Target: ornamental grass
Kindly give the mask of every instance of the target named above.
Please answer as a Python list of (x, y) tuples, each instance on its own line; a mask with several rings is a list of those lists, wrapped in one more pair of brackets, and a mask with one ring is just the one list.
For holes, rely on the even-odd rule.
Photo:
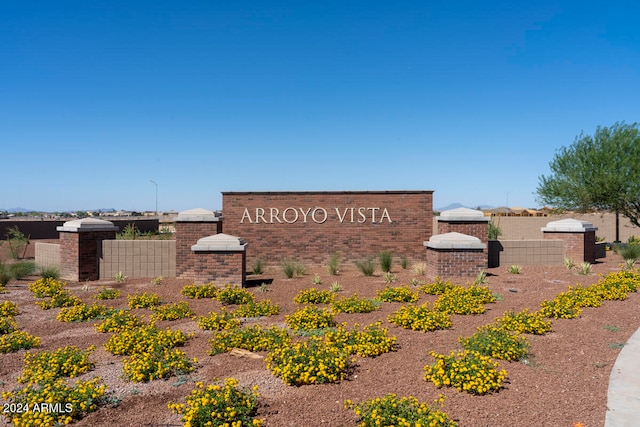
[(196, 382), (196, 387), (186, 399), (186, 403), (182, 404), (169, 402), (167, 406), (173, 412), (182, 416), (183, 426), (196, 427), (203, 427), (207, 426), (216, 427), (260, 427), (265, 423), (262, 419), (255, 418), (259, 396), (256, 385), (251, 389), (242, 388), (238, 387), (238, 381), (233, 378), (225, 378), (223, 385), (205, 385), (201, 382)]
[(448, 329), (453, 325), (449, 315), (444, 312), (435, 310), (430, 308), (428, 302), (419, 306), (415, 305), (406, 305), (400, 308), (388, 317), (388, 321), (396, 325), (407, 329), (419, 331), (431, 331), (439, 329)]
[(359, 417), (359, 427), (393, 426), (402, 427), (414, 427), (418, 426), (431, 427), (457, 427), (458, 425), (455, 421), (450, 419), (446, 413), (441, 411), (432, 409), (428, 404), (420, 402), (418, 399), (412, 396), (404, 397), (398, 397), (396, 394), (390, 393), (381, 398), (373, 398), (360, 403), (355, 403), (350, 400), (344, 401), (344, 408), (351, 410)]
[(453, 387), (460, 391), (467, 392), (471, 394), (482, 395), (501, 389), (507, 374), (505, 370), (498, 371), (499, 365), (488, 356), (484, 356), (477, 352), (465, 351), (455, 353), (451, 351), (449, 355), (444, 355), (433, 352), (429, 353), (437, 360), (431, 365), (426, 365), (424, 369), (426, 373), (424, 379), (431, 382), (437, 387)]

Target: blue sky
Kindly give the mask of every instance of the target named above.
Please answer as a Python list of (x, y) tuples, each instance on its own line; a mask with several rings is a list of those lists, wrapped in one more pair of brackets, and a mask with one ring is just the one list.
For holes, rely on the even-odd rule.
[(552, 1), (527, 2), (429, 1), (162, 1), (24, 1), (0, 2), (0, 136), (2, 175), (0, 209), (19, 207), (49, 211), (105, 208), (155, 210), (155, 180), (160, 210), (221, 207), (221, 191), (370, 190), (433, 190), (436, 208), (452, 203), (537, 207), (534, 191), (558, 148), (570, 145), (581, 131), (592, 134), (598, 125), (638, 121), (640, 84), (640, 4), (636, 2)]

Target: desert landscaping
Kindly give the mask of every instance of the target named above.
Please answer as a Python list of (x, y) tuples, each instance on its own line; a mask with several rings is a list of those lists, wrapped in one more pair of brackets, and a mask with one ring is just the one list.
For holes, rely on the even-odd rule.
[[(128, 295), (157, 294), (163, 306), (185, 301), (191, 310), (190, 316), (176, 320), (157, 320), (158, 328), (182, 331), (190, 337), (179, 349), (194, 363), (191, 372), (169, 374), (167, 378), (135, 382), (123, 374), (123, 357), (106, 350), (105, 345), (114, 334), (98, 332), (95, 327), (101, 320), (62, 322), (56, 318), (64, 308), (43, 309), (35, 302), (47, 300), (36, 297), (29, 287), (40, 277), (33, 276), (10, 282), (0, 300), (16, 304), (20, 313), (14, 316), (18, 329), (40, 338), (39, 347), (0, 355), (0, 389), (5, 392), (24, 387), (18, 380), (24, 368), (25, 354), (55, 350), (69, 345), (83, 350), (96, 346), (89, 356), (93, 368), (68, 382), (99, 377), (106, 388), (96, 410), (73, 422), (77, 426), (183, 426), (182, 418), (167, 407), (168, 403), (183, 403), (198, 383), (219, 384), (226, 378), (236, 378), (239, 387), (256, 388), (258, 396), (253, 418), (268, 426), (357, 426), (360, 418), (352, 410), (345, 408), (345, 401), (359, 403), (393, 393), (399, 397), (412, 396), (447, 415), (461, 426), (602, 426), (607, 408), (607, 390), (610, 373), (620, 349), (640, 325), (637, 293), (631, 293), (625, 300), (603, 301), (600, 307), (584, 307), (578, 318), (550, 319), (551, 331), (540, 335), (524, 334), (529, 343), (528, 354), (514, 361), (496, 360), (507, 375), (499, 389), (478, 395), (448, 387), (437, 387), (425, 378), (425, 366), (435, 363), (431, 352), (445, 355), (463, 350), (459, 338), (472, 336), (478, 327), (493, 323), (506, 312), (537, 311), (542, 302), (552, 300), (571, 286), (587, 287), (622, 269), (623, 261), (619, 255), (608, 251), (607, 257), (594, 264), (591, 274), (580, 274), (578, 267), (554, 266), (523, 266), (518, 274), (504, 266), (486, 270), (486, 286), (496, 300), (485, 304), (483, 314), (451, 315), (451, 327), (427, 332), (402, 328), (390, 322), (388, 317), (407, 305), (433, 304), (439, 296), (425, 293), (422, 286), (435, 282), (410, 264), (403, 269), (397, 259), (392, 266), (392, 276), (385, 277), (379, 269), (369, 278), (351, 263), (341, 263), (338, 275), (330, 275), (326, 265), (305, 266), (304, 273), (287, 279), (280, 265), (266, 265), (262, 274), (249, 274), (246, 290), (258, 301), (268, 300), (280, 309), (277, 314), (254, 318), (241, 318), (243, 328), (258, 325), (287, 328), (287, 318), (305, 305), (293, 301), (304, 289), (334, 290), (336, 300), (357, 294), (361, 299), (373, 299), (386, 288), (407, 287), (418, 297), (417, 302), (383, 302), (371, 313), (335, 313), (335, 324), (345, 323), (347, 328), (380, 323), (396, 341), (393, 350), (374, 357), (353, 356), (342, 380), (320, 384), (288, 385), (267, 368), (268, 351), (238, 351), (209, 355), (215, 331), (200, 329), (198, 318), (237, 309), (237, 305), (225, 305), (213, 298), (187, 298), (182, 291), (193, 282), (166, 278), (105, 280), (84, 282), (66, 282), (65, 290), (86, 304), (104, 304), (110, 308), (126, 310), (148, 322), (154, 311), (147, 308), (130, 309)], [(106, 289), (121, 291), (115, 299), (98, 300), (94, 297)], [(474, 279), (451, 278), (450, 283), (470, 287)], [(309, 336), (289, 330), (295, 340), (308, 340)], [(6, 412), (10, 401), (2, 400)], [(9, 425), (12, 421), (5, 416), (2, 421)]]

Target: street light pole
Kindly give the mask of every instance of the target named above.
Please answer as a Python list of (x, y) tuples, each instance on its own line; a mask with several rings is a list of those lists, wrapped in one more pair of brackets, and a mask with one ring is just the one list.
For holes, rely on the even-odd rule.
[(156, 219), (158, 216), (158, 184), (153, 180), (151, 180), (149, 181), (155, 185), (155, 213)]

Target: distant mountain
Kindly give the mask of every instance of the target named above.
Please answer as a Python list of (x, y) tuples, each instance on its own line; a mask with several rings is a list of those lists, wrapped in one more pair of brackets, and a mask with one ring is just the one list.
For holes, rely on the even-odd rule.
[(34, 212), (32, 211), (34, 210), (25, 208), (17, 207), (18, 208), (13, 208), (7, 209), (5, 210), (9, 213), (16, 213), (23, 212), (23, 213), (30, 212)]
[(455, 202), (443, 207), (437, 208), (435, 210), (440, 212), (443, 211), (460, 208), (478, 209), (491, 209), (494, 207), (490, 205), (482, 205), (466, 206), (460, 203)]

